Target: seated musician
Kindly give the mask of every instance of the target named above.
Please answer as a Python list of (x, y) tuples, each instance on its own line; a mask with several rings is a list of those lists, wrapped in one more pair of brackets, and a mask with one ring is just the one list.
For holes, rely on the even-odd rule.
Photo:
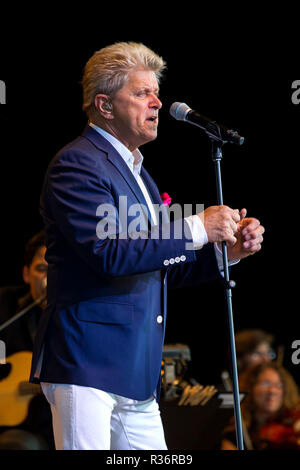
[[(300, 449), (300, 400), (298, 387), (291, 375), (287, 370), (273, 362), (262, 362), (246, 369), (241, 375), (239, 383), (240, 391), (248, 392), (241, 406), (242, 417), (252, 443), (253, 450), (267, 450)], [(234, 420), (232, 420), (228, 427), (224, 430), (221, 450), (237, 450), (236, 444)]]
[[(45, 449), (54, 448), (53, 439), (50, 408), (43, 394), (38, 394), (29, 401), (27, 418), (17, 426), (9, 426), (2, 420), (1, 401), (1, 393), (5, 393), (6, 380), (13, 371), (9, 361), (16, 353), (25, 352), (32, 352), (35, 335), (40, 316), (45, 306), (45, 299), (41, 304), (34, 306), (24, 315), (0, 332), (0, 339), (5, 343), (6, 355), (6, 364), (0, 366), (0, 449), (24, 450)], [(45, 281), (47, 274), (47, 263), (45, 259), (46, 249), (45, 245), (44, 232), (42, 231), (31, 238), (25, 248), (23, 274), (24, 285), (0, 287), (0, 325), (1, 325), (36, 300), (45, 297)], [(29, 360), (28, 370), (24, 370), (24, 374), (19, 381), (29, 380), (30, 366)], [(11, 410), (15, 409), (12, 395)]]

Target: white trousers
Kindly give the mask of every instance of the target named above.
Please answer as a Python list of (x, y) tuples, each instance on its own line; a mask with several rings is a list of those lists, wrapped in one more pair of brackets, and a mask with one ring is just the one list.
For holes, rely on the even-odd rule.
[(43, 392), (51, 406), (55, 444), (57, 450), (167, 450), (158, 403), (153, 396), (147, 400), (141, 401), (130, 399), (114, 394), (101, 391), (97, 389), (75, 385), (63, 384), (41, 383)]

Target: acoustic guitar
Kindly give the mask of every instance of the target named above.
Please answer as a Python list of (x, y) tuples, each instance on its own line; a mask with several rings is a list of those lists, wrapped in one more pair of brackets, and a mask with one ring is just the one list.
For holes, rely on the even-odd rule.
[(32, 353), (28, 351), (21, 351), (10, 356), (6, 359), (6, 363), (10, 365), (10, 371), (7, 377), (0, 381), (0, 426), (18, 426), (25, 420), (28, 414), (28, 410), (31, 399), (36, 395), (42, 393), (40, 385), (28, 383), (28, 380), (30, 373)]

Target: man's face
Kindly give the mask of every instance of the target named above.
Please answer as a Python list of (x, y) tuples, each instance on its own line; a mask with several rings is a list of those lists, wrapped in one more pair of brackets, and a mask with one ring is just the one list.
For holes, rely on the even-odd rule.
[(24, 265), (23, 272), (23, 278), (25, 283), (29, 284), (31, 293), (33, 300), (35, 300), (42, 296), (45, 292), (45, 281), (47, 274), (48, 264), (45, 259), (46, 247), (42, 246), (36, 252), (34, 257), (29, 267)]
[(158, 98), (159, 89), (157, 80), (154, 72), (140, 70), (138, 71), (132, 71), (129, 75), (127, 83), (115, 95), (111, 100), (112, 108), (112, 118), (109, 123), (116, 137), (132, 151), (142, 145), (157, 138), (158, 116), (158, 112), (162, 105), (161, 101)]

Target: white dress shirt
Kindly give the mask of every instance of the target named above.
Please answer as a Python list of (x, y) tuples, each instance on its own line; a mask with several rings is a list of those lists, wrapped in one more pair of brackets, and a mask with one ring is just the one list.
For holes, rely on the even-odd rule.
[[(144, 158), (138, 148), (132, 152), (121, 142), (111, 134), (89, 121), (89, 125), (97, 131), (101, 135), (110, 142), (120, 155), (128, 166), (135, 178), (144, 196), (148, 206), (154, 225), (158, 223), (156, 214), (149, 194), (140, 175), (143, 159)], [(195, 249), (201, 249), (208, 241), (207, 234), (204, 225), (198, 216), (199, 215), (193, 215), (185, 218), (185, 220), (188, 224), (191, 231), (193, 244)], [(222, 253), (215, 242), (215, 250), (218, 266), (221, 271), (223, 268), (223, 264)], [(240, 260), (230, 263), (230, 265), (235, 264)]]

